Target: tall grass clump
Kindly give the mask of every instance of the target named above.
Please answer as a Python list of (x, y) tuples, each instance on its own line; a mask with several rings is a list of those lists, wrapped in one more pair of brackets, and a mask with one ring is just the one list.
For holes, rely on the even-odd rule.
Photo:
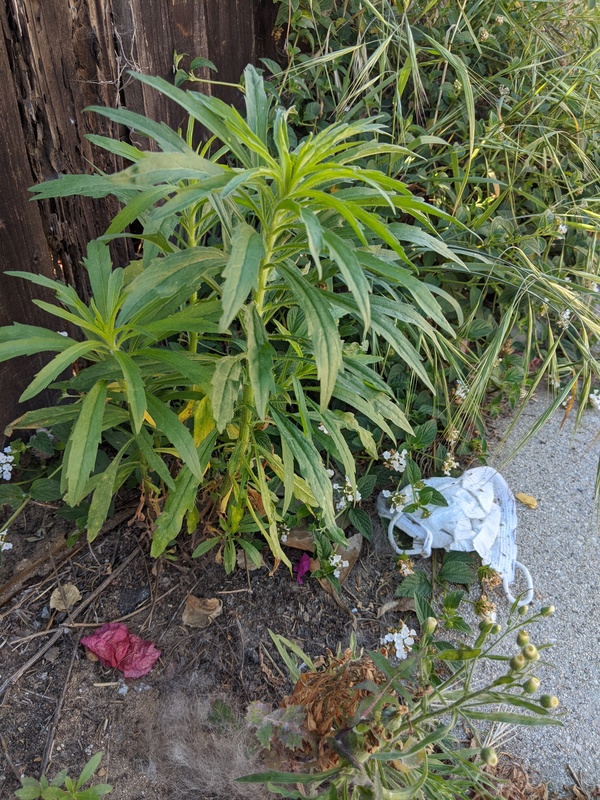
[(278, 38), (285, 53), (285, 67), (268, 61), (279, 89), (296, 107), (298, 127), (314, 132), (332, 121), (376, 117), (385, 121), (392, 141), (409, 149), (413, 157), (386, 156), (377, 163), (387, 174), (402, 179), (414, 193), (456, 217), (458, 224), (436, 221), (437, 232), (450, 247), (474, 250), (482, 257), (457, 266), (410, 247), (410, 254), (427, 280), (449, 293), (465, 315), (462, 324), (447, 307), (466, 352), (476, 363), (460, 392), (465, 397), (456, 416), (459, 422), (475, 418), (483, 402), (493, 413), (504, 399), (513, 407), (532, 392), (545, 374), (556, 393), (555, 407), (579, 393), (583, 410), (599, 372), (595, 343), (600, 329), (596, 311), (599, 165), (597, 143), (600, 129), (599, 14), (592, 2), (498, 2), (494, 0), (407, 2), (384, 0), (280, 0)]

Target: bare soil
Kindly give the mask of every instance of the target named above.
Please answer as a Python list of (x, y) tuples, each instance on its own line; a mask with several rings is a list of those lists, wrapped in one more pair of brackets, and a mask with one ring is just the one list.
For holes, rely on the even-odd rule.
[[(0, 761), (0, 798), (12, 797), (20, 775), (53, 775), (64, 767), (75, 777), (92, 754), (103, 751), (100, 780), (113, 785), (115, 800), (169, 800), (177, 798), (148, 758), (160, 719), (184, 692), (192, 704), (206, 696), (221, 696), (241, 713), (253, 699), (276, 703), (293, 689), (269, 634), (270, 629), (295, 641), (312, 657), (346, 646), (353, 630), (361, 647), (377, 647), (381, 635), (398, 621), (397, 611), (377, 620), (377, 609), (392, 598), (398, 580), (390, 554), (367, 542), (337, 602), (314, 581), (305, 579), (301, 586), (284, 565), (270, 575), (271, 563), (257, 571), (238, 569), (228, 577), (212, 552), (194, 561), (190, 555), (200, 538), (180, 536), (174, 561), (150, 559), (148, 533), (126, 523), (134, 511), (125, 508), (120, 523), (90, 546), (82, 540), (69, 552), (63, 542), (73, 528), (47, 509), (37, 508), (23, 515), (11, 532), (12, 550), (5, 553), (0, 573), (0, 735), (3, 757)], [(89, 660), (78, 640), (103, 624), (122, 620), (139, 636), (154, 642), (163, 655), (145, 678), (124, 681), (121, 674)], [(187, 595), (223, 600), (223, 612), (206, 630), (193, 629), (182, 625), (182, 612)], [(68, 614), (49, 609), (50, 593), (70, 582), (77, 586), (83, 598)], [(301, 552), (289, 549), (290, 560), (298, 562)]]

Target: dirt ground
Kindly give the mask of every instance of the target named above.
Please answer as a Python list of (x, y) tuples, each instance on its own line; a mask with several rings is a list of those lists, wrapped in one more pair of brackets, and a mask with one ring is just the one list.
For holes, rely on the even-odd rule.
[[(199, 540), (181, 536), (175, 561), (150, 559), (147, 534), (127, 524), (133, 510), (124, 508), (113, 527), (90, 546), (80, 541), (71, 552), (64, 549), (64, 537), (72, 530), (50, 510), (37, 508), (22, 515), (10, 538), (15, 547), (5, 555), (0, 574), (0, 735), (3, 757), (0, 763), (0, 798), (11, 798), (21, 774), (52, 776), (64, 767), (76, 777), (91, 754), (102, 751), (101, 781), (113, 784), (115, 800), (176, 800), (149, 757), (161, 721), (185, 693), (190, 706), (206, 697), (219, 696), (241, 711), (253, 700), (276, 703), (293, 688), (267, 630), (293, 638), (312, 658), (347, 644), (353, 630), (361, 647), (374, 648), (387, 628), (397, 623), (398, 612), (377, 619), (377, 609), (390, 599), (399, 580), (390, 554), (367, 542), (345, 586), (339, 605), (313, 580), (300, 585), (283, 565), (269, 577), (269, 565), (257, 571), (238, 569), (228, 577), (211, 553), (193, 561), (190, 555)], [(106, 622), (125, 621), (133, 632), (154, 642), (163, 654), (147, 677), (123, 681), (119, 673), (87, 659), (80, 638)], [(204, 630), (183, 626), (182, 613), (187, 595), (221, 598), (224, 612)], [(77, 586), (83, 597), (69, 613), (49, 609), (50, 593), (69, 582)], [(297, 563), (302, 553), (289, 549), (290, 560)], [(171, 735), (159, 730), (158, 737)]]

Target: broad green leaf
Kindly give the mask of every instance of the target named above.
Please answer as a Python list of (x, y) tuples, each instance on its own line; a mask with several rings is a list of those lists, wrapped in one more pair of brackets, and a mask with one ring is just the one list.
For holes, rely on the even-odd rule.
[(146, 399), (148, 411), (155, 423), (157, 428), (175, 447), (179, 456), (194, 476), (198, 482), (202, 479), (203, 474), (192, 435), (174, 412), (165, 404), (151, 394), (146, 393)]
[(42, 502), (51, 502), (62, 498), (62, 494), (59, 481), (53, 479), (41, 478), (34, 481), (29, 488), (28, 493), (33, 499)]
[(265, 255), (262, 238), (256, 230), (245, 222), (241, 222), (234, 228), (231, 240), (231, 252), (226, 266), (223, 271), (224, 283), (222, 289), (222, 314), (219, 324), (220, 332), (226, 332), (251, 291), (257, 289), (261, 262)]
[(95, 465), (98, 448), (101, 440), (101, 435), (107, 391), (105, 381), (98, 381), (84, 399), (80, 406), (80, 411), (69, 438), (68, 447), (68, 459), (66, 451), (63, 463), (63, 472), (65, 476), (67, 489), (65, 500), (71, 506), (75, 506), (84, 498), (88, 479)]
[(173, 371), (177, 372), (193, 385), (207, 392), (214, 372), (214, 364), (201, 362), (194, 354), (183, 351), (177, 351), (164, 348), (148, 348), (138, 351), (138, 356), (147, 358), (164, 366), (159, 368), (159, 374), (161, 369), (166, 373)]
[(0, 505), (7, 504), (14, 508), (15, 508), (27, 497), (23, 491), (19, 486), (8, 484), (2, 484), (0, 487)]
[(116, 350), (112, 354), (119, 364), (123, 374), (125, 381), (127, 400), (131, 414), (133, 431), (136, 435), (141, 429), (146, 408), (145, 385), (139, 367), (128, 354), (122, 351)]
[(150, 335), (158, 340), (183, 331), (201, 333), (218, 333), (218, 320), (222, 312), (219, 299), (198, 302), (186, 307), (180, 311), (174, 313), (163, 319), (158, 319), (145, 324), (139, 331), (144, 334)]
[(432, 586), (426, 575), (422, 571), (418, 570), (404, 578), (395, 591), (395, 596), (404, 597), (413, 597), (417, 595), (426, 598), (430, 598), (432, 594)]
[(353, 250), (336, 234), (329, 230), (324, 230), (322, 235), (324, 243), (326, 244), (331, 258), (338, 267), (355, 301), (366, 331), (370, 328), (371, 314), (369, 299), (371, 288), (362, 268)]
[(219, 432), (223, 431), (228, 423), (233, 417), (235, 405), (240, 396), (240, 381), (242, 365), (241, 360), (242, 356), (224, 356), (217, 362), (212, 380), (211, 403), (214, 418)]
[(84, 357), (96, 347), (95, 343), (88, 341), (73, 344), (61, 353), (55, 357), (44, 367), (37, 373), (34, 379), (28, 386), (19, 398), (19, 402), (25, 402), (38, 394), (46, 388), (50, 383), (79, 358)]
[(270, 395), (275, 392), (276, 387), (273, 375), (273, 359), (276, 352), (269, 342), (263, 321), (257, 312), (255, 304), (253, 303), (245, 307), (245, 323), (247, 338), (247, 352), (248, 372), (253, 393), (256, 410), (260, 419), (264, 421), (266, 413)]
[(363, 537), (369, 541), (371, 541), (373, 537), (373, 524), (371, 518), (367, 512), (360, 508), (355, 508), (351, 507), (348, 511), (348, 518), (351, 524)]
[(320, 291), (310, 284), (295, 267), (279, 264), (278, 269), (283, 275), (295, 299), (305, 315), (312, 342), (317, 371), (321, 387), (320, 406), (322, 410), (326, 408), (332, 396), (338, 374), (342, 368), (342, 347), (337, 326), (329, 308), (329, 304)]
[(223, 263), (223, 255), (217, 248), (197, 247), (157, 258), (127, 286), (123, 304), (119, 312), (117, 321), (120, 326), (150, 306), (164, 300), (180, 296), (182, 300), (192, 295), (201, 283), (206, 270)]

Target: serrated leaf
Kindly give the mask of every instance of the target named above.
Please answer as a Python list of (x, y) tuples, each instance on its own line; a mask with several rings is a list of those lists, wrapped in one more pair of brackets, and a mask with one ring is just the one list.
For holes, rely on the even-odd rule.
[(261, 262), (265, 254), (262, 238), (256, 230), (245, 222), (241, 222), (234, 229), (231, 240), (231, 253), (223, 272), (224, 282), (222, 290), (222, 314), (219, 323), (219, 328), (222, 333), (226, 332), (235, 317), (246, 300), (251, 290), (257, 288)]
[(465, 593), (463, 590), (456, 590), (447, 593), (444, 598), (443, 602), (443, 606), (445, 611), (452, 611), (456, 610), (459, 606), (464, 597)]
[(25, 499), (26, 495), (20, 487), (8, 484), (0, 485), (0, 505), (7, 504), (14, 508), (20, 504)]
[(412, 485), (418, 483), (421, 479), (421, 473), (419, 468), (415, 462), (409, 457), (407, 457), (404, 475), (408, 482)]
[(371, 518), (364, 509), (356, 508), (350, 508), (348, 511), (348, 517), (351, 525), (365, 538), (369, 541), (371, 541), (373, 537), (373, 526)]
[(426, 598), (430, 598), (432, 594), (432, 586), (426, 575), (422, 571), (418, 570), (412, 574), (405, 577), (395, 591), (395, 595), (401, 597), (413, 597), (420, 596)]
[(52, 479), (37, 479), (30, 486), (28, 493), (33, 499), (42, 502), (51, 502), (62, 498), (62, 494), (59, 481)]
[(427, 596), (417, 593), (412, 596), (414, 597), (415, 611), (420, 625), (424, 624), (425, 620), (431, 617), (435, 619), (435, 614), (431, 605), (427, 600)]
[(371, 495), (375, 487), (377, 480), (377, 476), (373, 474), (368, 474), (370, 475), (365, 475), (359, 478), (357, 482), (357, 487), (361, 495), (363, 500), (368, 499)]
[(439, 580), (443, 580), (451, 583), (462, 584), (470, 584), (476, 579), (476, 571), (474, 567), (472, 553), (454, 552), (450, 551), (444, 557), (444, 562), (440, 571), (437, 576)]

